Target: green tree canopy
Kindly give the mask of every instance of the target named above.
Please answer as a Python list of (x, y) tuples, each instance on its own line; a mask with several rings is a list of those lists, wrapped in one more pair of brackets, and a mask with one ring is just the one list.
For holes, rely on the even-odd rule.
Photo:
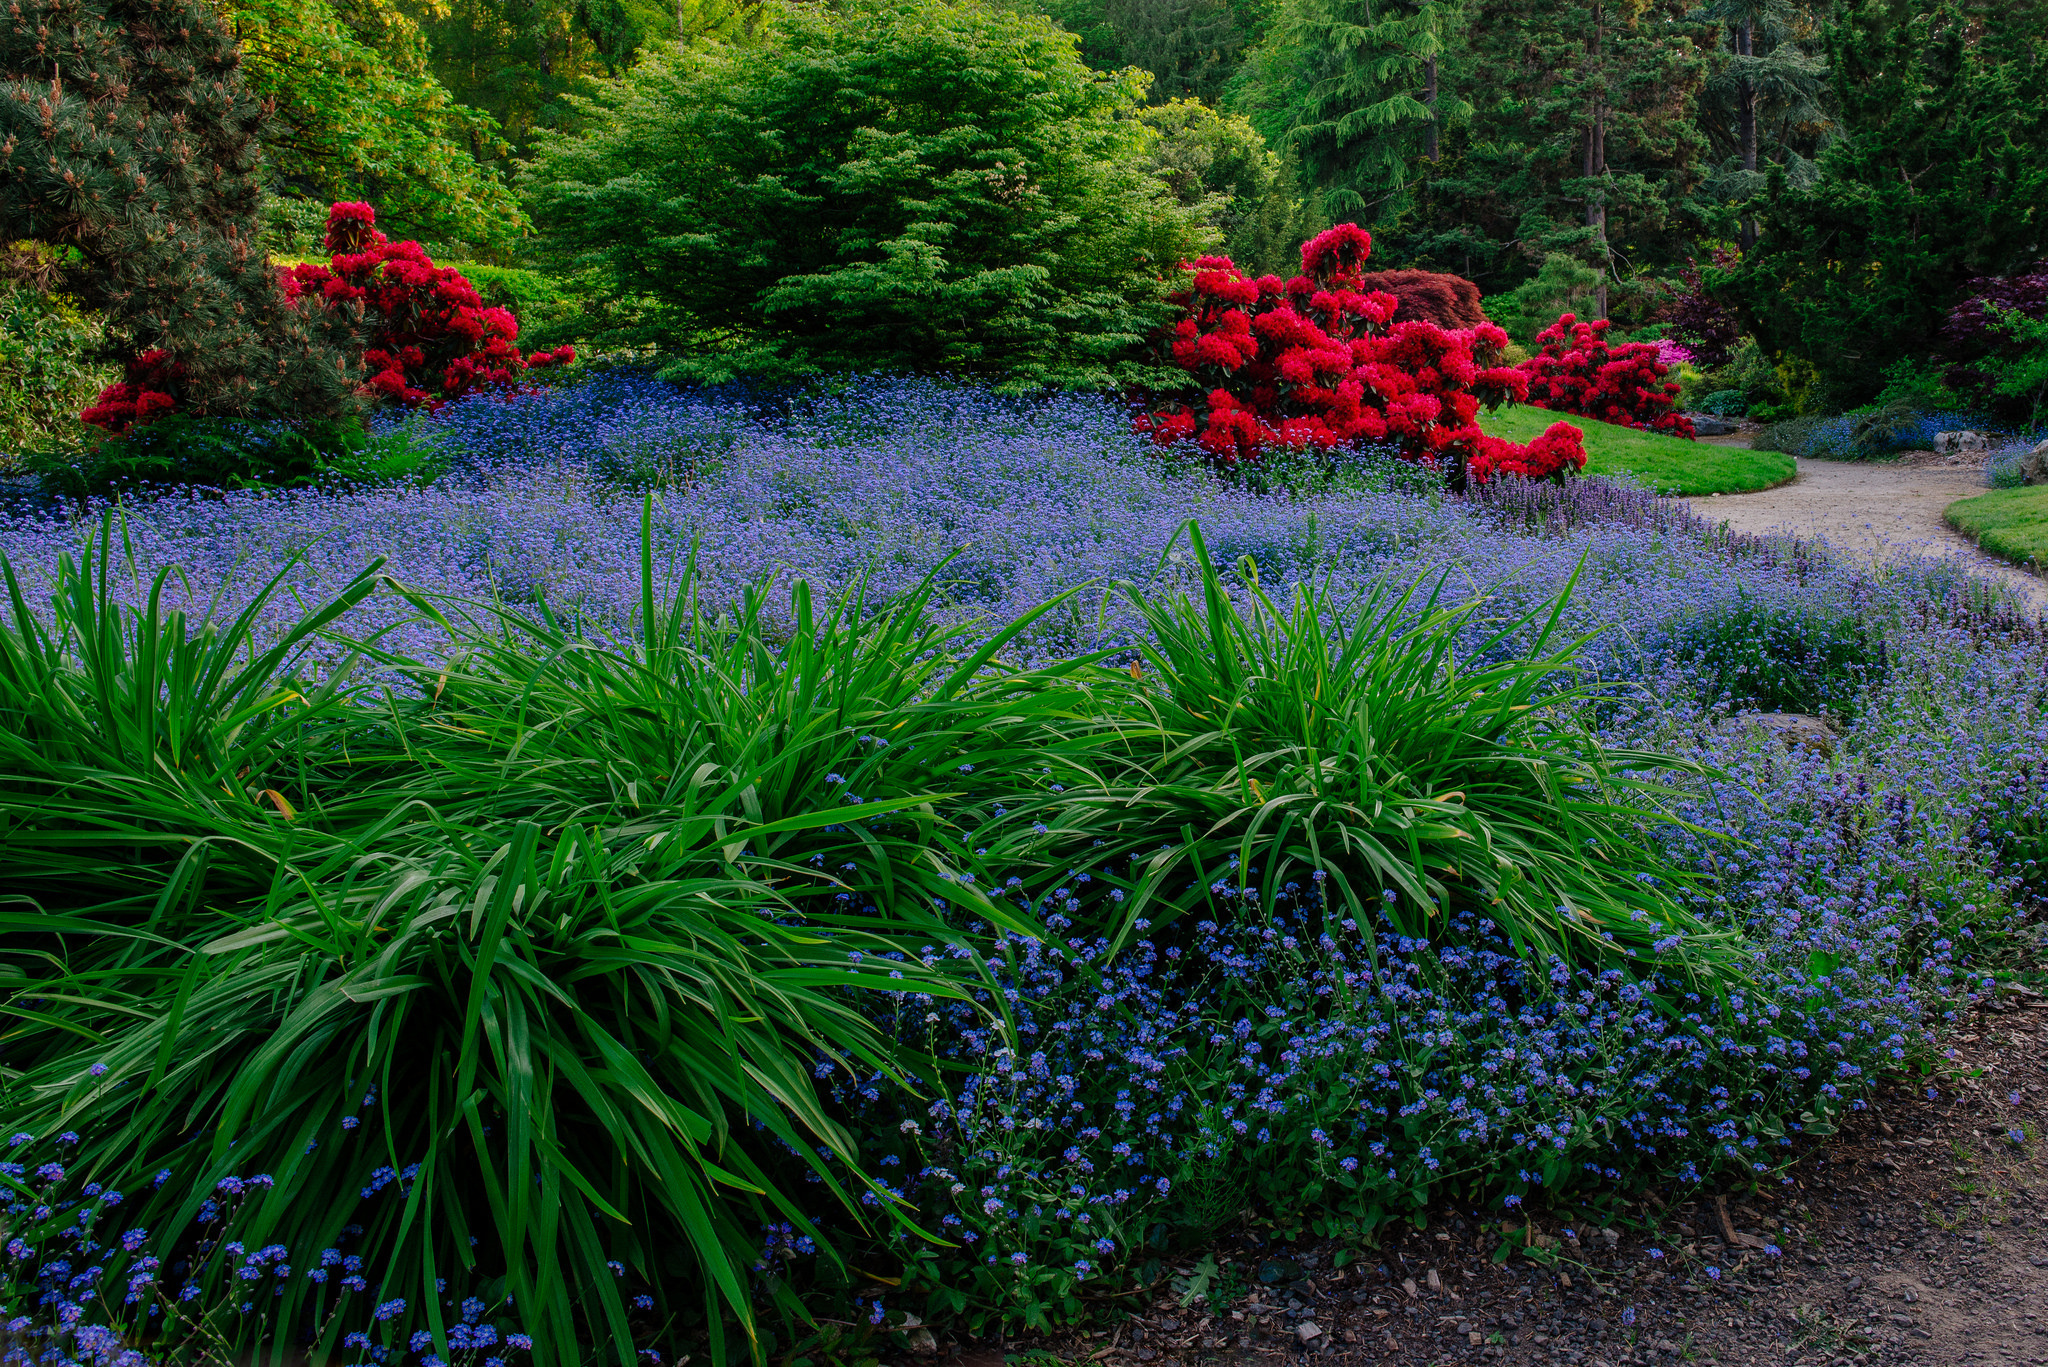
[(499, 172), (478, 160), (502, 147), (490, 116), (458, 103), (429, 71), (427, 47), (417, 26), (388, 0), (355, 0), (341, 11), (325, 0), (227, 0), (225, 15), (241, 46), (249, 89), (275, 105), (263, 137), (275, 189), (324, 204), (339, 200), (369, 200), (396, 233), (443, 241), (506, 247), (525, 230), (524, 214)]
[(1678, 4), (1583, 0), (1285, 0), (1272, 32), (1232, 87), (1230, 98), (1275, 145), (1293, 149), (1334, 214), (1355, 215), (1375, 233), (1375, 263), (1447, 271), (1476, 280), (1490, 296), (1513, 290), (1555, 257), (1569, 258), (1598, 273), (1590, 311), (1604, 313), (1614, 288), (1640, 303), (1628, 282), (1638, 273), (1685, 260), (1698, 224), (1691, 211), (1707, 145), (1694, 120), (1707, 65)]
[(1078, 60), (1073, 39), (1042, 17), (1001, 12), (971, 0), (856, 0), (837, 8), (770, 1), (756, 46), (712, 44), (650, 56), (583, 106), (587, 132), (544, 137), (524, 181), (546, 253), (602, 296), (630, 301), (602, 340), (657, 347), (681, 357), (670, 373), (709, 382), (740, 374), (785, 379), (836, 369), (950, 371), (1023, 384), (1106, 386), (1137, 378), (1129, 359), (1163, 319), (1162, 296), (1178, 260), (1213, 238), (1149, 171), (1151, 132), (1134, 116), (1143, 99), (1141, 74), (1097, 75)]
[(1389, 217), (1407, 204), (1406, 192), (1415, 163), (1439, 160), (1443, 127), (1470, 114), (1470, 103), (1446, 88), (1443, 58), (1464, 22), (1460, 0), (1285, 0), (1263, 65), (1268, 81), (1261, 123), (1267, 137), (1297, 153), (1323, 190), (1332, 212), (1369, 219)]
[(1319, 201), (1302, 192), (1294, 165), (1271, 149), (1245, 116), (1220, 112), (1188, 98), (1147, 108), (1141, 117), (1159, 135), (1152, 151), (1152, 169), (1182, 203), (1198, 212), (1204, 221), (1223, 235), (1223, 251), (1250, 275), (1299, 273), (1301, 243), (1327, 225)]
[(679, 40), (743, 38), (759, 16), (753, 0), (437, 0), (420, 19), (436, 79), (465, 106), (489, 115), (507, 142), (503, 148), (477, 141), (471, 149), (482, 163), (510, 169), (510, 160), (529, 155), (536, 130), (561, 130), (573, 125), (575, 114), (567, 97), (591, 78), (613, 78), (632, 66), (642, 48)]
[(1978, 11), (1947, 2), (1904, 16), (1887, 0), (1865, 0), (1828, 29), (1828, 62), (1836, 74), (1843, 135), (1821, 153), (1819, 180), (1802, 190), (1774, 171), (1759, 246), (1732, 272), (1709, 272), (1708, 280), (1737, 298), (1760, 343), (1774, 356), (1811, 363), (1821, 380), (1821, 403), (1853, 404), (1875, 394), (1887, 366), (1924, 352), (1967, 278), (2010, 271), (2048, 253), (2048, 114), (2048, 42), (2038, 7)]

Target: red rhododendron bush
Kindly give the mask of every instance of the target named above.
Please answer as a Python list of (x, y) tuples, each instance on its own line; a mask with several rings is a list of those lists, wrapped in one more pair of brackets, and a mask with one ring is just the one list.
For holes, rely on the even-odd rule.
[(514, 390), (525, 371), (573, 361), (571, 346), (523, 357), (517, 347), (518, 323), (508, 309), (485, 306), (472, 284), (452, 267), (437, 267), (417, 241), (392, 242), (376, 229), (374, 211), (365, 203), (335, 203), (330, 210), (324, 248), (333, 256), (329, 267), (303, 263), (284, 272), (287, 294), (319, 297), (329, 308), (360, 301), (370, 333), (364, 357), (368, 388), (382, 398), (412, 406), (439, 404), (481, 389)]
[(1487, 437), (1474, 422), (1480, 408), (1524, 397), (1528, 378), (1515, 368), (1496, 365), (1508, 339), (1498, 326), (1451, 330), (1423, 320), (1394, 322), (1398, 299), (1391, 293), (1357, 289), (1371, 237), (1356, 225), (1343, 224), (1319, 235), (1302, 247), (1303, 273), (1289, 280), (1248, 278), (1226, 257), (1204, 257), (1187, 266), (1189, 285), (1171, 298), (1186, 311), (1172, 332), (1171, 357), (1194, 381), (1183, 400), (1140, 416), (1136, 426), (1162, 445), (1193, 443), (1217, 466), (1248, 467), (1282, 449), (1327, 451), (1367, 443), (1389, 444), (1403, 456), (1481, 481), (1499, 472), (1541, 478), (1577, 470), (1585, 464), (1581, 431), (1560, 421), (1527, 446)]
[(82, 421), (117, 435), (125, 433), (133, 427), (174, 411), (177, 402), (169, 391), (176, 385), (181, 369), (163, 349), (149, 349), (127, 363), (124, 380), (105, 387), (94, 404), (79, 413)]
[(1690, 420), (1674, 409), (1680, 385), (1665, 382), (1668, 371), (1654, 343), (1626, 343), (1613, 347), (1605, 340), (1609, 320), (1581, 321), (1568, 312), (1537, 336), (1540, 352), (1519, 366), (1527, 378), (1527, 399), (1534, 406), (1689, 439), (1695, 436)]
[[(308, 306), (341, 311), (364, 329), (364, 390), (374, 398), (410, 406), (435, 406), (474, 392), (518, 390), (528, 371), (567, 364), (575, 360), (572, 346), (524, 355), (517, 348), (518, 321), (503, 307), (487, 307), (469, 281), (453, 267), (437, 267), (417, 241), (393, 242), (375, 228), (375, 213), (367, 203), (344, 203), (331, 206), (324, 245), (332, 258), (329, 265), (301, 264), (279, 272), (287, 297)], [(105, 389), (96, 403), (79, 414), (82, 420), (116, 434), (176, 410), (177, 365), (165, 352), (153, 349), (129, 364), (125, 380)]]

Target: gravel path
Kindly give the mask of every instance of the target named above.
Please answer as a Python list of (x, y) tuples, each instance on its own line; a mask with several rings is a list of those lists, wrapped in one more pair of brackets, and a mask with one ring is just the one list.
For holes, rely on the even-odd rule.
[(2015, 588), (2036, 610), (2048, 610), (2048, 580), (1988, 555), (1943, 523), (1942, 514), (1950, 502), (1986, 492), (1980, 468), (1941, 466), (1915, 468), (1907, 465), (1798, 459), (1796, 478), (1790, 483), (1756, 493), (1699, 497), (1686, 500), (1696, 511), (1739, 532), (1789, 532), (1805, 538), (1817, 538), (1874, 561), (1903, 555), (1955, 557), (1979, 573)]

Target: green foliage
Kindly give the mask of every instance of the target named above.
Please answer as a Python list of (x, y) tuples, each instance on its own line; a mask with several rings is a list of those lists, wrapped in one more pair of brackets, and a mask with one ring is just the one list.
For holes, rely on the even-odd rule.
[[(715, 619), (697, 606), (687, 574), (674, 600), (656, 597), (652, 535), (643, 523), (641, 635), (621, 646), (558, 619), (408, 599), (459, 644), (448, 666), (362, 647), (397, 692), (371, 687), (321, 634), (378, 586), (377, 566), (259, 640), (266, 593), (233, 620), (188, 619), (164, 576), (138, 610), (115, 601), (109, 529), (82, 563), (64, 563), (47, 613), (12, 592), (0, 654), (0, 882), (10, 896), (10, 968), (35, 980), (46, 1009), (14, 1012), (6, 1109), (20, 1123), (80, 1130), (76, 1165), (126, 1192), (166, 1248), (219, 1177), (260, 1170), (274, 1177), (244, 1236), (314, 1251), (357, 1222), (378, 1296), (406, 1297), (414, 1308), (388, 1331), (439, 1330), (436, 1278), (512, 1296), (541, 1361), (635, 1357), (624, 1296), (642, 1286), (657, 1298), (656, 1323), (696, 1323), (718, 1347), (725, 1318), (751, 1319), (749, 1273), (764, 1218), (813, 1225), (761, 1165), (771, 1149), (816, 1172), (859, 1224), (862, 1209), (818, 1149), (858, 1151), (822, 1107), (811, 1073), (817, 1062), (894, 1074), (898, 1049), (858, 1008), (862, 993), (910, 990), (957, 998), (986, 976), (974, 957), (919, 959), (919, 946), (960, 941), (935, 907), (1022, 931), (1030, 928), (953, 877), (969, 854), (934, 806), (962, 762), (996, 775), (1023, 767), (994, 720), (1029, 726), (1039, 705), (972, 684), (1003, 640), (956, 659), (951, 632), (923, 627), (921, 599), (871, 621), (858, 600), (815, 612), (802, 584), (778, 604), (759, 591)], [(402, 1193), (357, 1197), (371, 1166), (416, 1167)], [(270, 1315), (295, 1324), (319, 1288), (295, 1278)], [(388, 1103), (351, 1132), (366, 1090)], [(219, 1286), (233, 1271), (217, 1262), (193, 1274)], [(103, 1063), (105, 1084), (72, 1084)]]
[(63, 296), (22, 284), (0, 296), (0, 470), (21, 452), (44, 447), (74, 434), (79, 426), (75, 415), (118, 376), (118, 372), (98, 362), (97, 353), (105, 343), (104, 322)]
[(1245, 117), (1216, 111), (1190, 99), (1144, 109), (1140, 119), (1159, 134), (1152, 150), (1152, 170), (1182, 204), (1200, 214), (1202, 221), (1222, 234), (1222, 251), (1252, 276), (1274, 273), (1286, 277), (1300, 272), (1300, 245), (1326, 225), (1317, 200), (1301, 192), (1294, 164), (1273, 151)]
[[(1682, 264), (1693, 248), (1692, 204), (1706, 144), (1694, 121), (1706, 64), (1676, 6), (1612, 6), (1601, 0), (1465, 0), (1459, 23), (1443, 25), (1443, 50), (1436, 60), (1439, 102), (1456, 98), (1472, 106), (1468, 118), (1444, 117), (1437, 156), (1426, 157), (1425, 124), (1411, 115), (1428, 87), (1412, 57), (1383, 44), (1384, 67), (1293, 50), (1278, 36), (1255, 53), (1231, 95), (1278, 147), (1290, 130), (1323, 127), (1316, 91), (1338, 92), (1335, 76), (1364, 84), (1356, 94), (1328, 104), (1327, 119), (1360, 121), (1370, 109), (1401, 119), (1399, 136), (1367, 145), (1359, 124), (1356, 165), (1346, 163), (1348, 142), (1332, 141), (1324, 175), (1360, 178), (1355, 191), (1375, 209), (1362, 219), (1376, 235), (1376, 259), (1391, 267), (1411, 266), (1454, 273), (1477, 282), (1489, 296), (1507, 294), (1559, 254), (1599, 273), (1608, 283), (1607, 311), (1629, 325), (1645, 321), (1657, 302), (1646, 273)], [(1332, 10), (1321, 0), (1291, 0), (1305, 14), (1356, 15), (1356, 35), (1368, 32), (1367, 16), (1392, 25), (1402, 14), (1423, 20), (1418, 6)], [(1393, 168), (1365, 173), (1398, 150), (1404, 187), (1396, 190)]]
[(1756, 228), (1752, 202), (1763, 195), (1768, 167), (1780, 167), (1793, 184), (1809, 186), (1819, 175), (1812, 159), (1834, 128), (1822, 85), (1827, 74), (1814, 52), (1819, 35), (1818, 14), (1788, 0), (1714, 0), (1687, 17), (1712, 23), (1714, 60), (1699, 102), (1699, 123), (1710, 144), (1709, 173), (1701, 185), (1696, 211), (1722, 231), (1733, 228), (1745, 250), (1754, 244)]
[(463, 0), (444, 0), (418, 9), (421, 30), (428, 41), (432, 73), (462, 106), (488, 114), (505, 140), (505, 147), (477, 146), (477, 159), (509, 174), (518, 160), (531, 153), (536, 131), (571, 129), (578, 119), (568, 96), (592, 78), (612, 78), (634, 65), (641, 50), (663, 50), (676, 41), (747, 41), (760, 15), (752, 0)]
[(1799, 410), (1789, 391), (1790, 375), (1783, 369), (1773, 364), (1753, 338), (1745, 336), (1735, 344), (1727, 364), (1701, 373), (1699, 387), (1707, 393), (1736, 395), (1742, 406), (1737, 410), (1753, 417), (1769, 420), (1790, 416)]
[(1975, 11), (1947, 2), (1906, 14), (1884, 0), (1863, 0), (1827, 29), (1828, 47), (1844, 133), (1819, 156), (1820, 180), (1803, 190), (1781, 171), (1772, 172), (1760, 246), (1733, 271), (1706, 271), (1708, 282), (1737, 302), (1767, 353), (1811, 365), (1818, 383), (1815, 406), (1841, 408), (1878, 394), (1894, 365), (1923, 353), (1966, 279), (2005, 272), (2035, 260), (2043, 248), (2040, 223), (2048, 214), (2048, 108), (2036, 97), (2048, 75), (2037, 10)]
[(1190, 99), (1213, 105), (1236, 73), (1247, 46), (1260, 36), (1270, 16), (1273, 0), (1034, 0), (1017, 0), (1014, 7), (1044, 14), (1078, 38), (1081, 58), (1095, 70), (1110, 72), (1135, 67), (1153, 76), (1148, 96), (1154, 103)]
[(1741, 389), (1720, 389), (1707, 394), (1696, 405), (1699, 411), (1718, 416), (1739, 417), (1747, 412), (1749, 404), (1747, 396)]
[(1849, 715), (1864, 691), (1883, 683), (1886, 663), (1880, 640), (1861, 618), (1850, 612), (1834, 615), (1807, 608), (1770, 605), (1744, 598), (1735, 608), (1710, 611), (1681, 626), (1677, 651), (1697, 672), (1705, 697), (1769, 712)]
[(2038, 426), (2048, 414), (2048, 319), (2034, 319), (2017, 310), (1993, 307), (1988, 310), (1998, 329), (2010, 339), (2006, 348), (1978, 362), (1991, 381), (1992, 392), (2002, 397), (2017, 400), (2027, 411), (2026, 423)]
[(1405, 192), (1411, 173), (1427, 174), (1440, 153), (1442, 130), (1472, 113), (1472, 104), (1443, 88), (1443, 58), (1465, 18), (1460, 0), (1413, 0), (1407, 3), (1375, 4), (1370, 0), (1286, 0), (1268, 44), (1267, 70), (1285, 73), (1287, 86), (1263, 96), (1277, 144), (1297, 153), (1323, 190), (1332, 213), (1345, 217), (1389, 217), (1407, 204)]
[[(1453, 639), (1482, 604), (1442, 605), (1435, 594), (1379, 587), (1350, 602), (1306, 584), (1278, 603), (1259, 588), (1255, 566), (1241, 563), (1234, 590), (1216, 569), (1198, 529), (1189, 528), (1201, 594), (1155, 596), (1124, 586), (1148, 626), (1139, 666), (1094, 681), (1084, 723), (1038, 750), (1064, 790), (1046, 794), (1015, 818), (1049, 828), (1050, 849), (1017, 851), (1005, 865), (1041, 859), (1049, 887), (1081, 864), (1106, 870), (1074, 916), (1120, 945), (1147, 919), (1155, 926), (1219, 914), (1215, 884), (1258, 870), (1258, 895), (1270, 914), (1289, 884), (1322, 876), (1325, 905), (1369, 925), (1383, 908), (1400, 934), (1430, 941), (1464, 910), (1492, 922), (1523, 956), (1601, 963), (1629, 948), (1647, 962), (1664, 957), (1651, 943), (1683, 926), (1692, 970), (1713, 974), (1726, 944), (1659, 890), (1683, 879), (1637, 835), (1637, 822), (1658, 822), (1641, 773), (1684, 767), (1666, 757), (1605, 751), (1570, 719), (1576, 642), (1552, 642), (1562, 602), (1546, 604), (1454, 657)], [(1496, 664), (1498, 647), (1544, 617), (1526, 650)], [(1140, 869), (1127, 881), (1107, 870)]]
[(1006, 384), (1108, 387), (1153, 375), (1128, 359), (1164, 320), (1166, 276), (1206, 235), (1148, 172), (1149, 133), (1137, 119), (1139, 79), (1091, 74), (1049, 21), (946, 0), (859, 0), (840, 9), (771, 3), (759, 48), (707, 46), (651, 57), (583, 103), (587, 133), (544, 137), (524, 180), (549, 259), (627, 307), (592, 334), (597, 343), (655, 346), (673, 355), (669, 376), (711, 383), (743, 375), (781, 381), (841, 370), (943, 371), (992, 377)]
[(308, 486), (333, 482), (375, 484), (425, 482), (445, 468), (430, 442), (403, 425), (376, 437), (356, 417), (255, 422), (178, 413), (136, 428), (123, 436), (107, 436), (75, 447), (55, 446), (28, 451), (23, 464), (49, 495), (79, 501), (110, 496), (133, 496), (177, 486), (223, 489)]
[(1879, 404), (1906, 403), (1925, 412), (1959, 412), (1971, 407), (1968, 398), (1952, 389), (1946, 381), (1944, 368), (1924, 357), (1916, 356), (1900, 360), (1885, 371), (1885, 383), (1876, 400)]
[(1508, 332), (1511, 338), (1527, 347), (1533, 345), (1537, 334), (1554, 323), (1562, 313), (1573, 312), (1585, 317), (1601, 278), (1600, 273), (1572, 254), (1561, 252), (1548, 252), (1538, 273), (1507, 293), (1485, 297), (1483, 304), (1487, 317)]
[(282, 191), (324, 208), (333, 201), (373, 201), (382, 220), (400, 236), (507, 247), (525, 228), (524, 215), (499, 173), (477, 159), (499, 145), (490, 117), (456, 102), (426, 69), (427, 54), (417, 26), (390, 0), (356, 0), (340, 13), (326, 0), (229, 0), (225, 10), (242, 51), (249, 89), (276, 106), (262, 137), (270, 171)]
[(337, 315), (310, 316), (289, 304), (257, 245), (264, 102), (244, 81), (241, 53), (217, 11), (207, 0), (25, 0), (0, 34), (0, 243), (24, 239), (76, 249), (80, 260), (63, 285), (86, 308), (102, 313), (121, 347), (132, 354), (161, 348), (177, 371), (174, 399), (196, 413), (331, 416), (353, 408), (355, 379), (334, 345), (347, 322)]

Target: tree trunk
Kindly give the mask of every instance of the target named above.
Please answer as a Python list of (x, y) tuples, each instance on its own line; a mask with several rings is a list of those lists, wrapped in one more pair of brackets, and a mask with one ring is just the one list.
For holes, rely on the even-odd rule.
[[(1758, 163), (1758, 128), (1757, 111), (1758, 95), (1746, 61), (1753, 56), (1753, 21), (1746, 19), (1736, 29), (1735, 44), (1740, 66), (1737, 88), (1738, 120), (1743, 168), (1748, 172), (1756, 172)], [(1755, 246), (1757, 231), (1753, 214), (1745, 212), (1741, 219), (1740, 246), (1745, 254)]]
[[(1604, 319), (1608, 313), (1608, 282), (1610, 259), (1606, 230), (1606, 210), (1604, 192), (1595, 182), (1605, 175), (1604, 98), (1597, 78), (1589, 104), (1589, 120), (1584, 155), (1584, 175), (1589, 182), (1586, 223), (1594, 229), (1599, 279), (1595, 294), (1594, 317)], [(1597, 77), (1602, 55), (1603, 30), (1597, 13), (1587, 42), (1589, 66)]]
[(1438, 88), (1438, 62), (1436, 57), (1430, 56), (1424, 60), (1424, 85), (1423, 102), (1428, 109), (1429, 116), (1424, 129), (1424, 143), (1423, 156), (1426, 161), (1433, 163), (1439, 160), (1440, 153), (1439, 128), (1437, 110)]

